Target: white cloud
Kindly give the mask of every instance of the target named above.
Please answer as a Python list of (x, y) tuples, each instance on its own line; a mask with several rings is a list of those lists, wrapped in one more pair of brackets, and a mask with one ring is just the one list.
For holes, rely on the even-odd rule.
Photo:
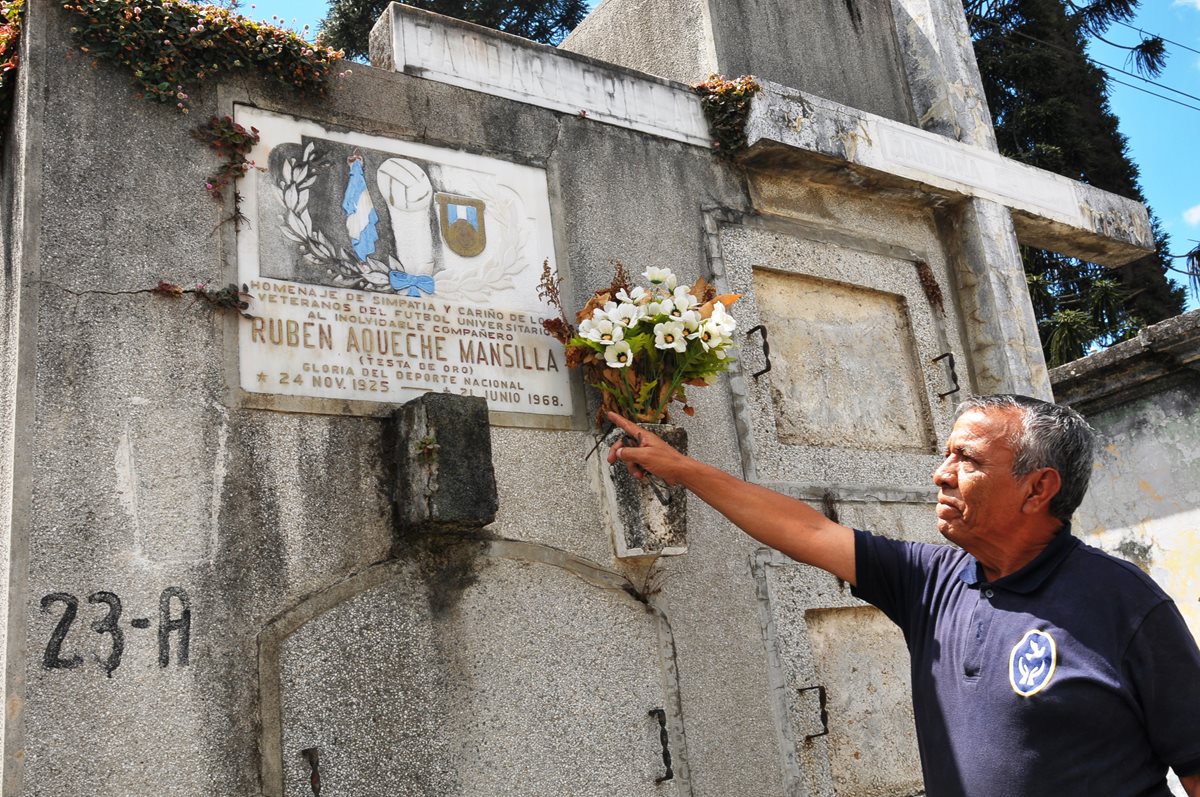
[(1198, 10), (1200, 10), (1200, 0), (1173, 0), (1172, 6), (1189, 6)]
[(1200, 205), (1196, 205), (1184, 211), (1183, 216), (1186, 223), (1191, 226), (1200, 225)]

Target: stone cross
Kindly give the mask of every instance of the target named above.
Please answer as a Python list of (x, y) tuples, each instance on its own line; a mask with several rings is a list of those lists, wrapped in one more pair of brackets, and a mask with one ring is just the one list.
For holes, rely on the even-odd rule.
[(372, 36), (373, 64), (550, 108), (580, 112), (594, 119), (694, 144), (708, 139), (699, 104), (683, 86), (620, 70), (613, 63), (679, 82), (695, 82), (712, 73), (753, 74), (765, 81), (765, 90), (754, 102), (748, 129), (749, 147), (744, 164), (768, 171), (784, 163), (816, 180), (891, 195), (907, 195), (931, 207), (950, 207), (963, 312), (987, 322), (970, 328), (975, 384), (982, 392), (1013, 390), (1048, 397), (1050, 392), (1035, 321), (1024, 282), (1018, 246), (1024, 243), (1116, 267), (1153, 251), (1153, 236), (1142, 204), (999, 156), (962, 9), (956, 0), (864, 0), (748, 5), (701, 0), (698, 4), (643, 4), (606, 0), (562, 44), (562, 49), (602, 59), (611, 64), (568, 58), (553, 49), (513, 38), (502, 41), (397, 8), (384, 16)]
[(753, 74), (774, 83), (754, 105), (749, 132), (750, 162), (768, 169), (779, 157), (843, 184), (921, 193), (932, 202), (953, 204), (961, 250), (957, 265), (965, 314), (994, 320), (987, 328), (972, 327), (976, 387), (985, 392), (1012, 389), (1049, 398), (1050, 390), (1017, 245), (1035, 246), (1115, 267), (1154, 251), (1147, 211), (1140, 203), (1000, 157), (960, 0), (851, 0), (845, 3), (810, 0), (785, 4), (732, 4), (700, 0), (699, 9), (672, 3), (648, 5), (608, 0), (567, 39), (564, 48), (685, 82), (701, 80), (710, 73)]

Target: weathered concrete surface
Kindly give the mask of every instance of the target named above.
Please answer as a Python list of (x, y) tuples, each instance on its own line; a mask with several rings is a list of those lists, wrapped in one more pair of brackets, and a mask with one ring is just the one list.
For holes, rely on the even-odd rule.
[(495, 519), (498, 503), (486, 399), (479, 397), (429, 393), (402, 406), (393, 415), (395, 482), (394, 494), (397, 527), (401, 532), (419, 530), (468, 530), (488, 525)]
[(959, 305), (964, 321), (964, 330), (972, 355), (968, 366), (976, 389), (981, 393), (1013, 392), (1046, 399), (1050, 397), (1049, 383), (1035, 317), (1029, 296), (1017, 240), (1006, 208), (986, 200), (974, 199), (938, 218), (938, 223), (954, 267)]
[(710, 136), (696, 96), (685, 86), (664, 79), (421, 10), (393, 2), (372, 31), (372, 63), (377, 67), (430, 79), (701, 146), (708, 146)]
[(709, 0), (602, 0), (588, 15), (559, 45), (560, 50), (594, 56), (608, 62), (683, 83), (697, 82), (720, 70), (712, 30), (712, 17)]
[(895, 0), (892, 5), (898, 39), (918, 126), (925, 130), (965, 143), (994, 151), (996, 147), (994, 130), (980, 79), (967, 24), (959, 0)]
[[(881, 199), (864, 204), (852, 194), (813, 186), (802, 180), (755, 173), (752, 185), (757, 206), (774, 215), (773, 219), (739, 218), (715, 226), (712, 237), (722, 259), (712, 265), (733, 291), (744, 295), (731, 310), (742, 331), (766, 323), (772, 345), (771, 370), (757, 378), (749, 376), (767, 367), (758, 335), (749, 336), (741, 354), (744, 371), (733, 390), (744, 399), (740, 408), (744, 468), (753, 480), (811, 485), (878, 484), (880, 467), (897, 487), (927, 490), (938, 444), (948, 434), (959, 393), (938, 397), (952, 390), (948, 370), (934, 359), (947, 352), (964, 354), (963, 333), (953, 306), (943, 300), (952, 295), (953, 279), (932, 218), (927, 213)], [(891, 339), (857, 348), (848, 362), (828, 351), (807, 355), (805, 342), (838, 337), (845, 321), (809, 312), (817, 297), (798, 304), (784, 300), (779, 283), (792, 280), (825, 286), (833, 307), (861, 291), (877, 298), (891, 314)], [(877, 357), (876, 346), (900, 354), (897, 358)], [(900, 328), (894, 310), (902, 304), (904, 311)], [(963, 374), (962, 391), (973, 389)], [(851, 452), (872, 451), (867, 460)]]
[[(917, 382), (922, 369), (915, 358), (912, 329), (902, 296), (761, 269), (753, 274), (761, 324), (779, 333), (772, 342), (771, 391), (780, 443), (815, 445), (839, 439), (854, 447), (927, 451), (933, 443), (925, 410), (924, 385)], [(886, 387), (879, 391), (863, 389), (875, 381)], [(861, 346), (863, 340), (873, 341), (870, 347)]]
[[(835, 793), (841, 797), (870, 797), (883, 794), (916, 794), (924, 788), (916, 741), (909, 728), (914, 721), (912, 703), (908, 693), (910, 661), (907, 648), (890, 619), (871, 606), (810, 610), (804, 616), (820, 686), (825, 686), (828, 720), (818, 732), (829, 730), (830, 768)], [(865, 756), (873, 760), (869, 770), (855, 764)], [(861, 667), (865, 651), (871, 651), (871, 667)]]
[[(3, 169), (0, 173), (0, 319), (0, 419), (0, 582), (7, 584), (22, 581), (20, 568), (13, 569), (13, 561), (25, 555), (20, 538), (8, 530), (24, 526), (29, 499), (28, 471), (17, 467), (17, 454), (28, 446), (28, 425), (17, 423), (18, 418), (28, 416), (32, 390), (27, 377), (31, 347), (21, 345), (36, 324), (36, 302), (31, 299), (31, 283), (37, 275), (20, 268), (27, 253), (36, 247), (36, 237), (29, 233), (26, 217), (38, 213), (39, 194), (30, 190), (30, 174), (38, 160), (40, 137), (27, 126), (30, 100), (28, 71), (17, 71), (10, 120), (4, 135)], [(19, 680), (8, 665), (8, 649), (23, 627), (25, 606), (11, 603), (8, 588), (0, 590), (0, 667), (4, 667), (1, 683), (7, 696)], [(20, 53), (21, 62), (39, 64), (43, 56), (24, 44)], [(7, 709), (0, 713), (0, 734), (15, 733), (9, 726)]]
[(1200, 312), (1192, 311), (1145, 328), (1135, 337), (1083, 358), (1056, 368), (1051, 373), (1056, 397), (1084, 411), (1096, 412), (1132, 403), (1143, 396), (1158, 392), (1173, 384), (1191, 382), (1200, 363)]
[(1146, 571), (1172, 595), (1195, 635), (1200, 634), (1200, 500), (1200, 310), (1145, 328), (1137, 337), (1051, 371), (1056, 399), (1077, 408), (1099, 432), (1100, 447), (1090, 489), (1076, 516), (1076, 530), (1084, 539), (1134, 563)]
[[(890, 795), (919, 793), (921, 784), (913, 727), (907, 653), (901, 632), (883, 614), (851, 597), (848, 586), (828, 574), (796, 564), (778, 553), (763, 549), (755, 557), (755, 571), (767, 655), (773, 663), (772, 682), (776, 711), (782, 724), (782, 754), (788, 794), (832, 795), (851, 794)], [(941, 542), (929, 521), (931, 507), (927, 500), (878, 491), (874, 496), (823, 502), (795, 492), (782, 485), (773, 485), (837, 516), (839, 521), (857, 528), (887, 529), (890, 536), (924, 542)], [(821, 717), (820, 688), (826, 690), (825, 721)]]
[[(547, 169), (570, 303), (609, 281), (608, 261), (671, 264), (689, 282), (703, 271), (701, 202), (748, 209), (738, 176), (703, 149), (406, 75), (357, 66), (320, 101), (279, 93), (249, 79), (195, 91), (191, 117), (137, 99), (125, 73), (74, 56), (65, 12), (53, 3), (33, 2), (28, 19), (30, 130), (44, 137), (39, 158), (27, 142), (10, 151), (23, 168), (22, 202), (41, 195), (41, 214), (23, 213), (15, 230), (39, 248), (16, 248), (5, 277), (6, 307), (16, 308), (9, 286), (24, 285), (20, 335), (4, 338), (4, 505), (18, 508), (5, 532), (16, 554), (4, 592), (12, 607), (6, 678), (5, 776), (9, 792), (27, 794), (255, 794), (260, 790), (258, 639), (276, 617), (387, 559), (394, 546), (383, 420), (241, 409), (227, 403), (226, 327), (239, 323), (193, 303), (150, 295), (160, 278), (185, 284), (227, 280), (233, 229), (219, 224), (232, 208), (213, 204), (202, 188), (215, 159), (189, 136), (196, 119), (231, 112), (235, 100), (382, 135), (445, 144)], [(689, 638), (678, 657), (654, 666), (678, 670), (690, 717), (685, 740), (699, 744), (698, 793), (781, 793), (773, 722), (743, 539), (711, 513), (690, 509), (711, 536), (703, 559), (662, 582), (663, 598)], [(564, 550), (616, 569), (589, 480), (588, 434), (493, 428), (500, 509), (489, 533)], [(627, 614), (591, 614), (569, 590), (547, 603), (541, 577), (516, 581), (508, 597), (585, 648), (597, 623), (618, 636), (643, 609), (630, 598)], [(657, 724), (646, 712), (661, 705), (631, 691), (638, 716), (610, 715), (636, 745), (639, 763), (624, 773), (648, 789), (662, 773)], [(510, 644), (502, 617), (486, 614), (494, 593), (463, 615), (480, 650), (554, 657), (558, 635), (534, 636), (527, 650)], [(517, 724), (509, 711), (505, 738), (474, 728), (499, 761), (515, 750), (543, 751), (557, 726), (538, 718)], [(737, 454), (720, 387), (695, 402), (709, 426), (698, 454), (722, 462)], [(167, 634), (168, 666), (160, 665), (160, 603), (167, 588), (185, 590), (191, 604), (187, 664), (182, 663), (182, 628)], [(581, 674), (612, 678), (610, 694), (625, 694), (627, 651), (614, 644), (595, 650), (605, 664), (579, 663)], [(111, 612), (99, 593), (120, 597), (124, 651), (109, 678), (114, 636), (91, 629)], [(56, 654), (75, 667), (44, 669), (44, 656), (68, 602), (53, 595), (72, 597), (79, 609)], [(539, 678), (533, 667), (498, 672), (492, 700), (516, 699), (514, 685)], [(656, 577), (645, 568), (629, 568), (630, 584), (652, 590)], [(685, 741), (678, 709), (668, 714), (672, 745)], [(403, 595), (428, 602), (441, 587), (437, 580)], [(182, 620), (179, 593), (170, 593), (168, 622)], [(594, 721), (592, 706), (554, 722)], [(561, 794), (563, 783), (546, 781), (538, 793)], [(308, 707), (336, 712), (341, 704), (320, 700)], [(525, 761), (514, 753), (493, 775)], [(728, 738), (730, 717), (746, 732)]]
[(915, 121), (906, 87), (890, 0), (856, 0), (846, 3), (806, 0), (783, 3), (760, 0), (733, 3), (708, 1), (681, 3), (659, 0), (607, 0), (562, 43), (562, 49), (593, 56), (684, 83), (700, 81), (717, 72), (730, 76), (750, 74), (907, 123)]
[[(686, 748), (682, 740), (673, 672), (662, 663), (672, 652), (670, 630), (661, 614), (635, 598), (632, 583), (553, 549), (522, 543), (480, 543), (427, 540), (427, 550), (369, 570), (296, 608), (266, 629), (263, 639), (264, 725), (282, 728), (278, 757), (264, 771), (264, 794), (308, 794), (311, 769), (299, 751), (317, 748), (322, 789), (361, 795), (422, 794), (434, 795), (509, 794), (689, 794)], [(654, 781), (665, 774), (659, 722), (651, 710), (667, 712), (673, 778), (660, 786)]]

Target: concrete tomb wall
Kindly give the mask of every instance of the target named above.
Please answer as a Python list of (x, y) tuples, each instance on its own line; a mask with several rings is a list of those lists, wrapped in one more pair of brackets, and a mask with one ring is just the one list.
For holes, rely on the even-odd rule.
[[(960, 397), (1003, 388), (1044, 395), (1048, 384), (1020, 275), (1012, 213), (1036, 219), (1039, 233), (1122, 260), (1144, 247), (1141, 206), (1030, 171), (1031, 185), (1058, 185), (1054, 208), (1015, 195), (960, 91), (931, 116), (924, 105), (962, 64), (944, 42), (942, 71), (916, 70), (896, 44), (916, 35), (884, 5), (847, 4), (845, 33), (887, 43), (870, 95), (823, 98), (773, 84), (753, 105), (750, 151), (737, 163), (714, 158), (698, 100), (686, 86), (652, 75), (394, 5), (374, 29), (371, 67), (355, 66), (318, 99), (278, 91), (251, 77), (206, 84), (193, 94), (191, 117), (141, 100), (118, 69), (80, 57), (59, 4), (30, 0), (3, 184), (3, 333), (0, 337), (0, 522), (5, 532), (4, 793), (16, 795), (444, 795), (910, 795), (919, 790), (900, 635), (833, 578), (763, 550), (698, 500), (686, 504), (687, 544), (664, 556), (617, 556), (591, 424), (594, 402), (539, 324), (550, 312), (535, 290), (544, 265), (561, 276), (570, 310), (611, 280), (611, 262), (673, 268), (684, 285), (702, 276), (743, 297), (734, 307), (740, 362), (714, 386), (689, 393), (696, 417), (679, 416), (692, 455), (805, 500), (844, 522), (912, 539), (932, 539), (930, 473)], [(222, 205), (204, 194), (213, 158), (189, 136), (196, 118), (228, 115), (261, 131), (253, 169)], [(154, 294), (159, 282), (247, 285), (248, 317)], [(688, 64), (746, 51), (733, 22), (709, 15), (710, 31), (677, 40)], [(461, 432), (430, 398), (445, 392), (480, 410)], [(923, 159), (874, 146), (889, 135), (919, 138)], [(834, 86), (830, 65), (817, 63), (801, 88)], [(448, 519), (442, 499), (456, 490), (470, 511)], [(990, 165), (959, 177), (941, 166), (969, 161)], [(1095, 204), (1122, 224), (1099, 223), (1081, 210)]]
[(1194, 311), (1146, 328), (1137, 337), (1051, 371), (1057, 397), (1082, 412), (1099, 433), (1101, 445), (1090, 491), (1076, 515), (1077, 533), (1091, 543), (1133, 562), (1149, 573), (1173, 597), (1195, 635), (1200, 636), (1200, 511), (1200, 421), (1197, 417), (1200, 383), (1195, 367), (1200, 353), (1200, 312)]

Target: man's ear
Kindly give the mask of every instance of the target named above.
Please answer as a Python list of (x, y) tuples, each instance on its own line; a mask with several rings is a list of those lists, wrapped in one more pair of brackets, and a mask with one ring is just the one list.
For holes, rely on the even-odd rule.
[(1028, 492), (1025, 502), (1022, 507), (1022, 512), (1028, 514), (1037, 514), (1048, 510), (1051, 500), (1060, 492), (1062, 485), (1061, 476), (1055, 468), (1046, 467), (1033, 472), (1027, 476), (1028, 481)]

